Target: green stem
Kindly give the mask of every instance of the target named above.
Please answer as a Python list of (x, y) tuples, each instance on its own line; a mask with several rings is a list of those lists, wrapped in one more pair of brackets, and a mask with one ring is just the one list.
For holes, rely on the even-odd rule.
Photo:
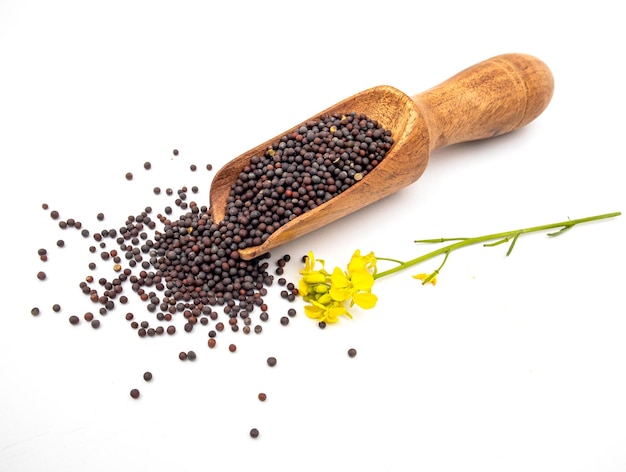
[(461, 248), (480, 243), (484, 243), (494, 240), (498, 240), (494, 245), (506, 242), (513, 238), (513, 241), (507, 253), (507, 257), (510, 254), (518, 238), (521, 234), (543, 231), (560, 227), (559, 231), (548, 233), (548, 236), (557, 236), (569, 229), (578, 224), (604, 219), (611, 218), (621, 215), (621, 212), (615, 212), (588, 217), (550, 224), (514, 230), (471, 238), (448, 238), (419, 240), (414, 242), (438, 243), (443, 242), (458, 241), (416, 258), (403, 262), (394, 259), (378, 258), (382, 260), (397, 262), (398, 266), (374, 275), (375, 280), (376, 279), (401, 271), (442, 254), (446, 254), (446, 259), (451, 252)]

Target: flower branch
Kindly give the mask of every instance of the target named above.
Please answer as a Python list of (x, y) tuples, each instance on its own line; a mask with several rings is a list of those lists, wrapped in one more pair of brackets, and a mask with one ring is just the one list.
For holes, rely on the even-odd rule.
[[(415, 243), (451, 243), (419, 257), (406, 261), (390, 258), (376, 257), (373, 252), (362, 256), (359, 250), (355, 251), (345, 271), (336, 266), (332, 272), (326, 271), (324, 260), (316, 260), (312, 252), (309, 252), (305, 262), (305, 266), (300, 272), (299, 292), (309, 304), (305, 306), (305, 313), (310, 317), (316, 319), (321, 323), (336, 323), (340, 316), (352, 317), (347, 309), (355, 305), (367, 309), (374, 307), (378, 299), (372, 292), (373, 285), (376, 280), (406, 269), (444, 254), (444, 259), (437, 269), (429, 274), (417, 274), (412, 277), (422, 280), (422, 284), (430, 283), (434, 285), (437, 277), (452, 252), (462, 248), (481, 243), (486, 247), (493, 247), (510, 242), (506, 255), (510, 255), (521, 235), (558, 229), (546, 235), (550, 237), (559, 236), (579, 224), (621, 216), (621, 211), (594, 216), (474, 237), (441, 238), (416, 240)], [(395, 267), (378, 273), (376, 264), (379, 260), (395, 263)]]

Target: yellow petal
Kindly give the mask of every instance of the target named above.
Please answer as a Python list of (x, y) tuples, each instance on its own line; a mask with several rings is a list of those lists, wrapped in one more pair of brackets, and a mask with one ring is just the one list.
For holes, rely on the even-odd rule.
[(350, 299), (352, 295), (353, 291), (352, 289), (344, 288), (339, 288), (331, 286), (329, 294), (332, 299), (336, 301), (346, 301)]
[(305, 297), (309, 294), (311, 286), (302, 279), (300, 279), (299, 282), (298, 286), (299, 294)]
[(376, 295), (370, 292), (359, 292), (354, 294), (352, 299), (355, 304), (364, 309), (368, 309), (373, 308), (376, 304), (378, 299)]
[(356, 271), (351, 274), (351, 280), (353, 285), (356, 290), (362, 290), (367, 291), (371, 289), (374, 283), (374, 278), (370, 272), (365, 269), (360, 270)]
[(324, 314), (325, 310), (317, 306), (311, 305), (305, 305), (304, 309), (306, 316), (307, 316), (314, 319), (320, 319)]
[(346, 275), (340, 268), (336, 267), (330, 277), (331, 285), (334, 288), (340, 289), (345, 288), (351, 285), (350, 279)]
[(365, 268), (365, 263), (362, 256), (360, 254), (360, 250), (356, 250), (352, 256), (351, 260), (348, 264), (348, 272), (351, 273), (356, 270), (363, 269)]
[(309, 251), (305, 260), (305, 271), (312, 271), (314, 267), (315, 263), (315, 260), (313, 251)]
[(436, 281), (436, 277), (433, 277), (428, 280), (430, 276), (430, 274), (422, 273), (411, 276), (414, 278), (422, 281), (424, 285), (426, 283), (431, 283), (433, 286), (436, 285), (437, 279)]

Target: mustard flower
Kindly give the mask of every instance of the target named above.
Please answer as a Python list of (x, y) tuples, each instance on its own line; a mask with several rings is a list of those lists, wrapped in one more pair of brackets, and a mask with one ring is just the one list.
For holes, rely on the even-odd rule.
[(364, 309), (374, 308), (378, 298), (371, 292), (374, 281), (374, 275), (376, 271), (376, 259), (373, 253), (362, 256), (358, 249), (353, 255), (346, 271), (337, 267), (330, 273), (325, 269), (323, 260), (316, 260), (313, 252), (309, 252), (306, 259), (304, 268), (300, 271), (299, 292), (310, 305), (305, 306), (305, 312), (309, 317), (328, 323), (334, 323), (338, 321), (340, 316), (352, 317), (347, 308), (356, 305)]
[(416, 279), (421, 280), (424, 284), (429, 283), (435, 286), (437, 282), (437, 280), (436, 276), (431, 276), (431, 274), (421, 273), (411, 276)]

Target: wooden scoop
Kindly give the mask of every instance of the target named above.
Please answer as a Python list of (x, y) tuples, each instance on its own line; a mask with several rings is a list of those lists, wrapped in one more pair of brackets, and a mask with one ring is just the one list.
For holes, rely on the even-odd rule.
[[(352, 112), (363, 113), (391, 131), (395, 143), (381, 163), (360, 181), (325, 203), (299, 216), (276, 230), (262, 245), (246, 248), (239, 251), (242, 258), (248, 260), (356, 211), (391, 194), (416, 181), (425, 170), (431, 151), (452, 144), (498, 136), (517, 129), (529, 123), (542, 113), (552, 97), (554, 85), (551, 72), (543, 62), (532, 56), (521, 54), (504, 54), (484, 61), (466, 69), (437, 86), (412, 97), (390, 86), (379, 86), (363, 91), (334, 105), (310, 119), (318, 119), (321, 115), (344, 114)], [(210, 211), (215, 222), (221, 222), (224, 218), (231, 187), (252, 157), (263, 155), (270, 145), (301, 125), (295, 127), (240, 155), (221, 168), (212, 181), (210, 196)]]

